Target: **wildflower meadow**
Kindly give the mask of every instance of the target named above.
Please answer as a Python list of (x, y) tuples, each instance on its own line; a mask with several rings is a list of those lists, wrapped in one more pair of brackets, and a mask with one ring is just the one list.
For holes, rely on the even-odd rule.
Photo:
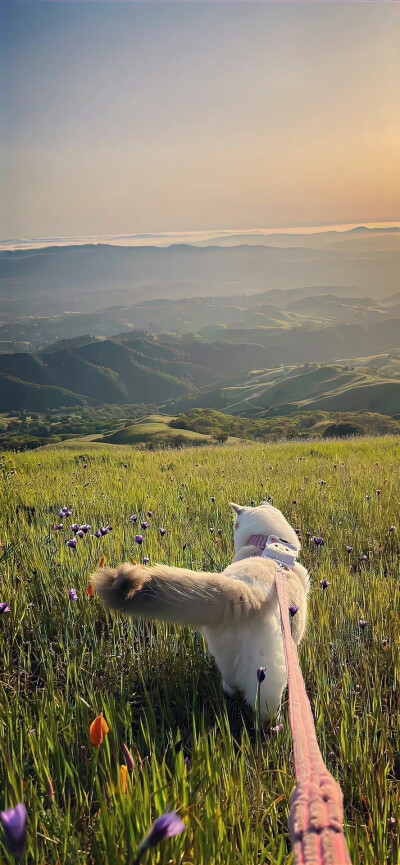
[[(17, 862), (39, 865), (173, 865), (289, 865), (293, 861), (287, 829), (289, 798), (295, 782), (286, 704), (264, 729), (239, 697), (225, 697), (219, 675), (198, 632), (169, 625), (137, 621), (104, 612), (90, 584), (90, 574), (101, 564), (113, 566), (122, 561), (159, 562), (220, 572), (231, 560), (233, 529), (229, 500), (251, 505), (269, 497), (301, 535), (301, 561), (311, 572), (308, 630), (300, 648), (300, 660), (322, 755), (344, 793), (345, 833), (353, 864), (398, 865), (400, 796), (399, 716), (400, 628), (400, 441), (392, 438), (335, 442), (226, 446), (146, 453), (116, 446), (81, 451), (50, 449), (1, 456), (0, 563), (0, 862), (5, 865)], [(267, 667), (253, 670), (255, 679), (269, 676)]]

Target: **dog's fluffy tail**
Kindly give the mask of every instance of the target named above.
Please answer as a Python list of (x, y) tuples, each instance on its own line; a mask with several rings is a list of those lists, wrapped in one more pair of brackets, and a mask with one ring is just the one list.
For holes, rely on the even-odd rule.
[(102, 568), (91, 577), (91, 582), (104, 605), (109, 609), (116, 610), (129, 615), (200, 627), (210, 625), (224, 627), (230, 623), (243, 621), (259, 610), (265, 598), (260, 592), (254, 590), (243, 582), (219, 574), (198, 572), (159, 565), (151, 568), (125, 563), (114, 569)]

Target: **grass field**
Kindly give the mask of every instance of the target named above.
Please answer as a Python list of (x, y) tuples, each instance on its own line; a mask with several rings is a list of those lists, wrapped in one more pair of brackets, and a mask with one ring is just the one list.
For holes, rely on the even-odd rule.
[[(108, 564), (141, 558), (220, 571), (230, 560), (232, 549), (232, 520), (228, 502), (257, 503), (269, 493), (302, 535), (302, 560), (311, 572), (309, 623), (300, 658), (323, 757), (344, 791), (345, 830), (353, 862), (363, 865), (399, 865), (399, 617), (400, 613), (399, 554), (400, 441), (391, 438), (341, 442), (207, 448), (148, 453), (127, 449), (45, 450), (1, 457), (1, 602), (8, 602), (11, 611), (0, 614), (0, 810), (25, 801), (28, 813), (27, 865), (134, 865), (139, 842), (155, 818), (171, 807), (179, 812), (188, 830), (147, 853), (143, 862), (182, 865), (288, 865), (292, 862), (287, 830), (288, 804), (294, 780), (286, 704), (281, 712), (282, 732), (265, 729), (258, 739), (252, 718), (239, 697), (226, 701), (218, 674), (198, 633), (171, 626), (155, 625), (109, 616), (85, 588), (102, 555)], [(89, 745), (89, 726), (101, 711), (111, 729), (98, 749)], [(124, 793), (121, 780), (122, 742), (126, 742), (137, 761)], [(71, 550), (65, 546), (73, 522), (91, 524), (92, 528)], [(133, 512), (149, 522), (142, 548), (133, 541), (137, 530), (128, 520)], [(93, 531), (110, 523), (113, 529), (100, 539), (93, 536)], [(307, 533), (324, 536), (325, 546), (316, 547)], [(0, 842), (0, 863), (13, 861)], [(58, 509), (70, 506), (72, 516), (60, 520)], [(331, 583), (325, 592), (318, 583), (324, 577)], [(76, 589), (77, 601), (68, 599), (70, 588)]]

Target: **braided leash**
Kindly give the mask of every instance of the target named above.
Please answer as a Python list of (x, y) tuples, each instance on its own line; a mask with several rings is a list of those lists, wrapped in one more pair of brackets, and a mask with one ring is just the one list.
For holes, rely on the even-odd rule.
[[(289, 830), (295, 865), (352, 865), (343, 831), (343, 796), (340, 786), (326, 768), (318, 746), (310, 703), (306, 691), (298, 659), (296, 644), (292, 638), (289, 617), (289, 601), (285, 571), (280, 566), (275, 572), (275, 583), (280, 610), (282, 634), (287, 672), (289, 699), (289, 720), (293, 744), (296, 784), (290, 799)], [(274, 559), (277, 564), (289, 567), (295, 564), (295, 547), (283, 540), (273, 536), (253, 535), (248, 543), (258, 549), (256, 554)]]
[(289, 697), (289, 719), (292, 737), (296, 777), (296, 785), (290, 797), (289, 832), (296, 865), (352, 865), (343, 831), (343, 796), (340, 786), (326, 768), (317, 742), (311, 708), (300, 669), (296, 646), (292, 638), (288, 612), (289, 604), (285, 572), (279, 568), (274, 575), (280, 610), (282, 633), (287, 670)]

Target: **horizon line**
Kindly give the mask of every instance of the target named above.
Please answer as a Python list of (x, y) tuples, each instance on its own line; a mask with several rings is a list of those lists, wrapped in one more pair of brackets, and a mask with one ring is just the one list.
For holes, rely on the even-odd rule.
[(126, 245), (138, 246), (163, 245), (169, 244), (197, 242), (216, 239), (222, 239), (227, 236), (238, 236), (258, 234), (262, 237), (272, 237), (278, 235), (288, 235), (307, 236), (332, 232), (345, 233), (357, 228), (375, 230), (392, 228), (400, 230), (400, 222), (393, 221), (371, 222), (362, 221), (351, 223), (334, 223), (315, 226), (296, 226), (273, 228), (252, 228), (232, 229), (226, 228), (202, 229), (175, 231), (124, 233), (81, 235), (71, 235), (35, 238), (36, 237), (0, 239), (0, 251), (15, 251), (29, 249), (91, 244), (96, 245), (106, 244), (123, 246), (125, 241)]

